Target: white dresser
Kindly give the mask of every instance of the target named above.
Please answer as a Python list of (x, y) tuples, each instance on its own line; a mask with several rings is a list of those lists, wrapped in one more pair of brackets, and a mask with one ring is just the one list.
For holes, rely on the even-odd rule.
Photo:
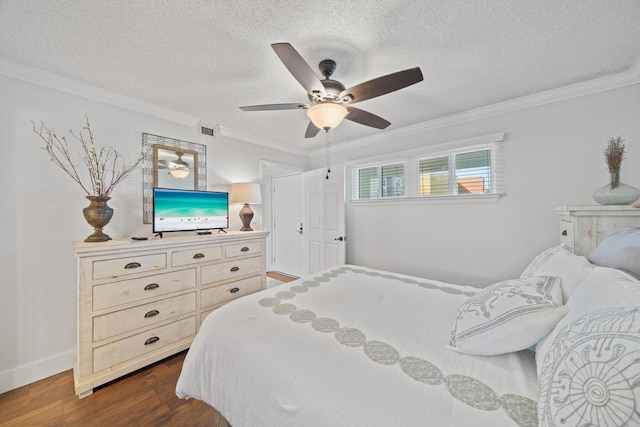
[(78, 318), (77, 357), (74, 368), (75, 388), (76, 394), (82, 397), (92, 394), (93, 388), (185, 349), (189, 347), (204, 317), (212, 311), (233, 299), (265, 289), (266, 281), (266, 239), (268, 232), (230, 232), (226, 234), (152, 239), (146, 241), (116, 240), (103, 243), (74, 243), (78, 272)]
[(610, 233), (625, 227), (640, 227), (640, 205), (615, 205), (605, 206), (595, 205), (593, 206), (563, 206), (555, 209), (560, 217), (560, 242), (576, 254), (586, 256)]

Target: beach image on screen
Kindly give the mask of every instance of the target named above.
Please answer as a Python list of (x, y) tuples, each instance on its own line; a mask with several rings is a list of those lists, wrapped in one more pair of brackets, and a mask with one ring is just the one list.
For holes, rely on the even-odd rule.
[(154, 232), (168, 231), (201, 230), (223, 228), (228, 227), (228, 194), (215, 192), (174, 190), (166, 189), (154, 189)]

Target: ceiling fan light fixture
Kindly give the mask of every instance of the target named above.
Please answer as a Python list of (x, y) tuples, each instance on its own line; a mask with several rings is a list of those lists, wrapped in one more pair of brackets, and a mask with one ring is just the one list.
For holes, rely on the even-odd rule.
[(174, 177), (178, 179), (183, 179), (187, 177), (189, 175), (190, 171), (188, 168), (184, 167), (174, 167), (170, 169), (169, 168), (169, 173)]
[(348, 113), (347, 108), (339, 104), (331, 102), (325, 102), (314, 105), (307, 110), (307, 115), (314, 125), (320, 129), (323, 129), (327, 131), (336, 127), (340, 124)]

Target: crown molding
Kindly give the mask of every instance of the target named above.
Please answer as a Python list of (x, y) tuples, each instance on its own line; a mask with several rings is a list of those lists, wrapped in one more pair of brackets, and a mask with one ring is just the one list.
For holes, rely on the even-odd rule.
[(105, 103), (181, 124), (187, 126), (194, 126), (200, 121), (197, 117), (148, 103), (99, 87), (25, 65), (16, 63), (0, 58), (0, 74), (75, 95)]
[[(543, 105), (604, 91), (640, 83), (640, 59), (627, 71), (502, 102), (380, 133), (367, 137), (331, 146), (330, 152), (348, 151), (397, 138), (401, 138), (441, 128)], [(0, 58), (0, 73), (10, 77), (102, 102), (188, 126), (196, 126), (201, 120), (197, 117), (134, 99), (115, 92), (25, 65), (16, 63)], [(293, 147), (279, 143), (238, 130), (217, 125), (216, 129), (220, 135), (277, 150), (311, 158), (326, 155), (326, 148), (310, 150)]]
[(288, 153), (300, 155), (305, 157), (309, 157), (309, 150), (301, 149), (274, 142), (274, 141), (265, 138), (261, 138), (251, 134), (239, 130), (217, 125), (216, 128), (216, 133), (222, 136), (254, 144), (263, 146)]
[[(363, 147), (392, 139), (401, 138), (441, 128), (512, 112), (579, 97), (599, 92), (632, 85), (640, 83), (640, 60), (630, 67), (627, 71), (582, 82), (510, 100), (423, 122), (344, 143), (334, 145), (330, 148), (331, 152), (346, 151)], [(317, 149), (310, 152), (310, 158), (325, 155), (325, 149)]]

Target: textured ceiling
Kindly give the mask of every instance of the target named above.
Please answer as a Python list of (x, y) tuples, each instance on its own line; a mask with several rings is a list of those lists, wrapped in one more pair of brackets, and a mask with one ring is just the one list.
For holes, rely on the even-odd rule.
[[(269, 45), (275, 42), (290, 42), (315, 70), (322, 59), (331, 58), (339, 64), (333, 77), (348, 87), (388, 73), (419, 66), (424, 74), (424, 82), (357, 105), (392, 122), (389, 130), (550, 89), (628, 70), (640, 59), (640, 1), (636, 0), (466, 0), (322, 1), (288, 0), (254, 1), (188, 0), (0, 0), (0, 58), (98, 86), (136, 99), (198, 117), (204, 121), (293, 147), (315, 149), (325, 143), (321, 133), (312, 140), (304, 140), (307, 119), (304, 110), (257, 112), (241, 112), (238, 106), (255, 104), (307, 102), (306, 92), (289, 73)], [(332, 144), (353, 140), (383, 132), (347, 121), (331, 132)]]

